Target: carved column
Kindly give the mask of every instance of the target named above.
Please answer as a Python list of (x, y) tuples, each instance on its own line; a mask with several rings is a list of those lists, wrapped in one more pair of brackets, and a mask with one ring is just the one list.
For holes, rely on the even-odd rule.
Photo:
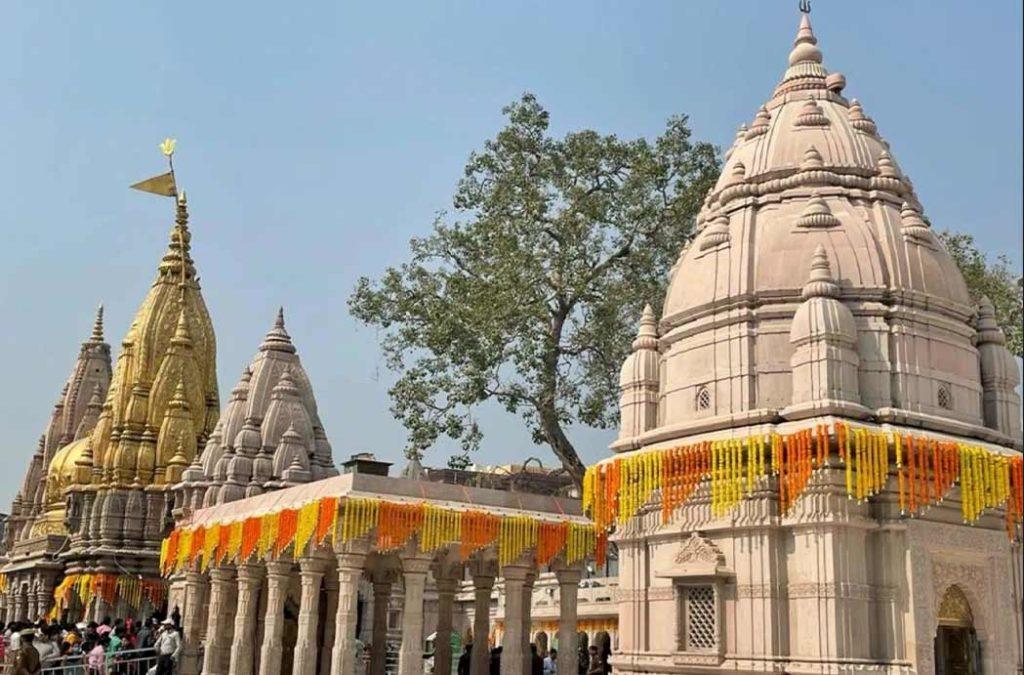
[(253, 564), (238, 565), (237, 574), (238, 597), (234, 625), (234, 634), (230, 654), (229, 675), (252, 675), (254, 665), (257, 613), (260, 590), (264, 566)]
[(501, 665), (501, 675), (523, 675), (528, 660), (525, 658), (524, 647), (526, 639), (523, 628), (524, 608), (524, 586), (533, 569), (524, 565), (509, 565), (501, 568), (505, 586), (505, 629)]
[(578, 654), (578, 596), (579, 584), (582, 578), (582, 570), (578, 567), (566, 567), (556, 569), (556, 577), (559, 588), (559, 608), (558, 639), (557, 672), (575, 674), (577, 668)]
[(186, 573), (185, 582), (185, 597), (183, 623), (183, 648), (179, 667), (181, 675), (196, 675), (200, 670), (200, 635), (204, 616), (206, 608), (207, 580), (203, 574), (193, 571)]
[(430, 558), (421, 556), (409, 556), (402, 559), (404, 600), (402, 619), (402, 640), (399, 655), (399, 675), (423, 675), (423, 599), (427, 573), (431, 562)]
[(385, 675), (387, 644), (387, 622), (390, 598), (392, 589), (392, 577), (388, 574), (383, 574), (373, 580), (373, 606), (371, 656), (369, 675)]
[(300, 562), (301, 588), (300, 610), (298, 620), (298, 635), (294, 655), (292, 675), (315, 675), (319, 647), (317, 642), (320, 590), (324, 574), (324, 563), (320, 560), (304, 557)]
[(337, 554), (337, 606), (334, 629), (334, 643), (332, 654), (330, 675), (348, 675), (355, 672), (355, 653), (358, 601), (358, 588), (366, 557), (364, 553), (345, 552)]
[(535, 570), (531, 569), (524, 580), (523, 584), (522, 617), (522, 649), (524, 656), (523, 675), (531, 675), (531, 651), (530, 646), (532, 639), (532, 604), (534, 585), (537, 576)]
[(260, 653), (260, 675), (278, 675), (282, 670), (284, 610), (292, 567), (292, 563), (281, 561), (266, 562), (267, 576), (267, 602), (264, 623), (264, 635)]
[[(331, 675), (331, 657), (334, 647), (336, 632), (336, 618), (339, 602), (339, 579), (332, 565), (325, 573), (324, 586), (326, 599), (324, 616), (326, 621), (323, 630), (323, 640), (320, 651), (321, 657), (317, 675)], [(355, 589), (356, 598), (352, 602), (352, 608), (358, 609), (358, 588)], [(353, 623), (352, 631), (354, 636), (355, 627)]]
[(227, 672), (229, 652), (233, 634), (233, 616), (235, 592), (234, 571), (227, 567), (218, 567), (210, 570), (210, 598), (207, 619), (206, 641), (202, 671), (204, 675), (223, 675)]
[(438, 616), (436, 632), (434, 664), (434, 672), (446, 675), (450, 673), (453, 655), (451, 649), (452, 617), (454, 596), (459, 580), (453, 576), (439, 574), (434, 578), (438, 596)]
[(470, 675), (489, 675), (489, 645), (491, 596), (495, 578), (493, 570), (477, 564), (473, 570), (472, 577), (474, 588), (473, 648), (471, 654)]

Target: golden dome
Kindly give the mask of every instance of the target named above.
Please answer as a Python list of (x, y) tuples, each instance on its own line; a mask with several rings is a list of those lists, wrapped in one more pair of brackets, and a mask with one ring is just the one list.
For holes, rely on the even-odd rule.
[(44, 515), (36, 521), (31, 530), (31, 537), (46, 534), (67, 534), (64, 524), (65, 510), (64, 490), (75, 481), (75, 466), (85, 454), (91, 440), (88, 435), (62, 447), (56, 452), (47, 469), (44, 502)]

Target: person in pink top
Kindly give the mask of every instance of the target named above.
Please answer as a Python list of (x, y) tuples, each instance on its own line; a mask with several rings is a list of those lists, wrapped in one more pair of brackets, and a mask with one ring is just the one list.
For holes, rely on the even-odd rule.
[(101, 642), (97, 642), (84, 645), (83, 652), (87, 654), (87, 658), (86, 662), (88, 675), (102, 675), (105, 671), (105, 651)]

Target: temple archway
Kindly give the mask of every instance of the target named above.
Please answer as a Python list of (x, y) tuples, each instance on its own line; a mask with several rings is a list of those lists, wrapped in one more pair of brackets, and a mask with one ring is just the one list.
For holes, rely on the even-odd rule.
[(981, 675), (981, 656), (980, 645), (974, 625), (974, 615), (969, 602), (962, 589), (955, 584), (948, 587), (943, 594), (938, 610), (938, 624), (935, 640), (935, 666), (937, 675)]

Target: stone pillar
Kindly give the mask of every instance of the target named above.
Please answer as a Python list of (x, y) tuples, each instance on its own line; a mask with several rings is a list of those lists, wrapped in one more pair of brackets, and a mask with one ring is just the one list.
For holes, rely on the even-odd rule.
[(202, 573), (191, 571), (186, 574), (185, 581), (185, 597), (183, 623), (183, 648), (179, 667), (181, 675), (197, 675), (200, 671), (200, 635), (206, 606), (207, 584), (207, 579)]
[[(326, 599), (325, 613), (325, 623), (323, 631), (323, 641), (320, 651), (322, 655), (317, 675), (330, 675), (331, 667), (331, 657), (333, 653), (336, 631), (336, 623), (335, 619), (338, 611), (339, 598), (338, 593), (339, 586), (338, 578), (332, 567), (325, 573), (324, 584)], [(356, 598), (351, 605), (358, 610), (358, 587), (355, 592)], [(354, 621), (351, 631), (354, 636), (355, 622)], [(356, 581), (358, 585), (358, 576)]]
[(501, 569), (505, 587), (505, 629), (501, 662), (501, 675), (523, 675), (525, 667), (530, 662), (525, 658), (524, 647), (526, 638), (523, 631), (524, 597), (524, 587), (533, 570), (525, 565), (508, 565)]
[(324, 566), (323, 561), (311, 558), (302, 558), (300, 562), (301, 588), (301, 596), (298, 620), (298, 635), (294, 653), (292, 675), (315, 675), (319, 646), (317, 642), (320, 590), (324, 574)]
[(489, 675), (489, 651), (490, 617), (491, 595), (495, 579), (494, 574), (489, 569), (473, 569), (472, 576), (474, 591), (473, 647), (471, 654), (471, 675)]
[(266, 562), (267, 574), (267, 602), (264, 623), (264, 635), (260, 655), (259, 675), (276, 675), (282, 671), (282, 644), (284, 621), (284, 609), (291, 573), (293, 567), (291, 563), (282, 561)]
[(532, 604), (534, 585), (537, 576), (535, 570), (531, 569), (529, 573), (524, 580), (522, 592), (523, 593), (522, 608), (522, 649), (524, 656), (523, 675), (531, 675), (531, 651), (530, 646), (532, 639)]
[(455, 591), (458, 585), (458, 579), (453, 576), (444, 576), (439, 574), (434, 578), (438, 596), (438, 616), (436, 632), (434, 666), (434, 673), (450, 675), (453, 656), (451, 649), (452, 617)]
[(385, 675), (387, 640), (387, 622), (392, 585), (391, 576), (383, 575), (379, 578), (373, 580), (373, 604), (371, 656), (369, 675)]
[(26, 595), (22, 593), (20, 589), (15, 589), (13, 597), (13, 612), (11, 618), (12, 621), (20, 621), (24, 620), (27, 613), (27, 608)]
[(105, 618), (112, 615), (112, 608), (109, 602), (98, 596), (96, 596), (93, 605), (94, 619), (97, 623), (101, 622)]
[(54, 585), (51, 577), (43, 577), (39, 586), (36, 592), (37, 612), (39, 615), (44, 616), (48, 613), (53, 603), (53, 591)]
[(223, 675), (227, 672), (229, 651), (233, 634), (233, 613), (235, 598), (234, 571), (227, 567), (217, 567), (210, 570), (210, 595), (207, 618), (206, 642), (204, 654), (202, 671), (204, 675)]
[(252, 675), (254, 665), (257, 613), (263, 570), (263, 566), (255, 564), (242, 564), (237, 567), (237, 578), (238, 596), (228, 670), (228, 675)]
[(582, 578), (582, 571), (578, 566), (555, 569), (559, 590), (558, 652), (556, 666), (557, 672), (575, 674), (578, 660), (578, 596), (579, 584)]
[(348, 675), (355, 672), (355, 650), (358, 602), (358, 588), (365, 560), (365, 553), (346, 552), (337, 554), (338, 589), (336, 594), (338, 599), (334, 624), (334, 645), (332, 651), (331, 666), (330, 675)]
[(399, 655), (399, 666), (398, 675), (423, 675), (423, 599), (427, 574), (431, 561), (429, 557), (411, 555), (402, 558), (404, 601), (402, 620), (402, 640)]
[(37, 621), (38, 617), (38, 600), (36, 591), (29, 589), (27, 593), (26, 612), (27, 617), (26, 620), (33, 623)]

